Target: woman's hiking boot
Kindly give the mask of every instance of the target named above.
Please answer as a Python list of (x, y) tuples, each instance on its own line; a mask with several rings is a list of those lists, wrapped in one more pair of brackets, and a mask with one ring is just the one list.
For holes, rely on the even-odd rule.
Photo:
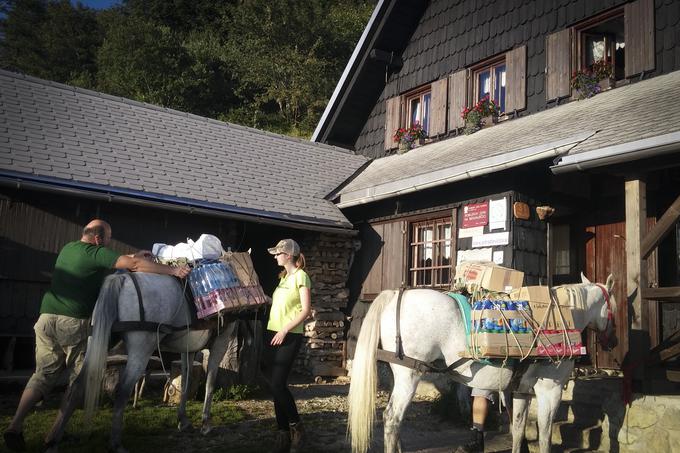
[(306, 434), (303, 423), (300, 420), (299, 422), (290, 424), (291, 444), (290, 453), (298, 453), (302, 452), (306, 444)]
[(275, 440), (275, 446), (273, 452), (276, 453), (289, 453), (291, 450), (291, 433), (287, 430), (280, 430), (277, 432), (277, 436)]

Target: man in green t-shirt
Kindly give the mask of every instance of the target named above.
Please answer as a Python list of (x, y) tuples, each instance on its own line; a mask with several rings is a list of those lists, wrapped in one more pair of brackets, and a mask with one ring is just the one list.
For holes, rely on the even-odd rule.
[(39, 318), (34, 328), (36, 337), (36, 370), (28, 382), (19, 402), (14, 418), (4, 434), (5, 443), (9, 449), (16, 451), (26, 450), (22, 432), (24, 419), (35, 405), (49, 393), (64, 370), (69, 370), (71, 385), (77, 376), (83, 363), (89, 328), (89, 320), (104, 279), (112, 269), (116, 269), (172, 275), (183, 279), (189, 272), (188, 267), (172, 267), (155, 263), (147, 258), (151, 255), (149, 251), (140, 251), (133, 255), (121, 255), (107, 247), (111, 240), (111, 227), (106, 221), (94, 219), (84, 227), (81, 240), (68, 243), (62, 249), (57, 258), (50, 288), (42, 299)]

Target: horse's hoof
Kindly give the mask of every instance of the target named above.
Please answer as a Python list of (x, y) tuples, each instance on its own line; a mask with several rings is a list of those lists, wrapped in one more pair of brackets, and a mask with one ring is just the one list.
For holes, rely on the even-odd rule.
[(204, 424), (201, 428), (200, 432), (201, 432), (202, 435), (208, 435), (212, 430), (212, 426), (209, 424)]
[(184, 432), (188, 431), (193, 428), (190, 421), (181, 421), (179, 422), (178, 423), (178, 427), (177, 427), (179, 432)]
[(109, 449), (109, 453), (129, 453), (127, 449), (126, 449), (122, 446), (119, 446), (115, 447), (110, 447)]

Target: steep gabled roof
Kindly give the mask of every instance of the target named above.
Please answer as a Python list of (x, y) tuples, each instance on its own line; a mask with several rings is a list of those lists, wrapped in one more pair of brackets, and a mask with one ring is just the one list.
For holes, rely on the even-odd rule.
[(632, 161), (647, 157), (680, 152), (680, 103), (674, 100), (680, 98), (680, 70), (598, 94), (592, 98), (570, 103), (520, 118), (506, 121), (468, 136), (461, 136), (426, 145), (403, 154), (376, 159), (363, 171), (340, 191), (338, 205), (343, 208), (491, 173), (530, 162), (550, 158), (556, 159), (551, 171), (557, 173)]
[(108, 194), (128, 199), (149, 200), (170, 206), (183, 206), (240, 218), (276, 223), (283, 223), (301, 228), (321, 227), (347, 229), (353, 226), (326, 197), (367, 162), (365, 158), (339, 148), (252, 129), (146, 104), (0, 70), (0, 182), (15, 184), (19, 181), (39, 183), (48, 188), (76, 188), (82, 191)]

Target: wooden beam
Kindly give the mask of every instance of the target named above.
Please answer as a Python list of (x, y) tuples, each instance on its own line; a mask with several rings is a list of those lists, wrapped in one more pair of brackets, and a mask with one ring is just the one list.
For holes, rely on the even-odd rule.
[[(646, 182), (639, 180), (625, 181), (626, 241), (626, 256), (627, 276), (626, 287), (628, 303), (633, 310), (631, 326), (632, 330), (648, 331), (648, 310), (643, 310), (641, 288), (648, 288), (646, 262), (641, 255), (641, 241), (646, 228), (647, 211), (646, 204)], [(632, 334), (628, 340), (633, 340), (631, 346), (639, 346), (640, 335), (636, 340)]]
[(642, 288), (642, 298), (664, 302), (680, 302), (680, 287), (664, 287), (660, 288)]
[(678, 196), (671, 206), (666, 211), (653, 228), (645, 235), (641, 245), (641, 254), (643, 259), (647, 258), (671, 230), (680, 217), (680, 196)]

